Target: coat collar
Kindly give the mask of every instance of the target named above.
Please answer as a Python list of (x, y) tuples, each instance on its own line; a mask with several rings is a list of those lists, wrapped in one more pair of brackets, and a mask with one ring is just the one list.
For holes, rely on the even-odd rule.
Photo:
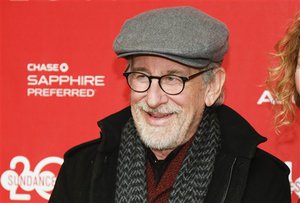
[(221, 128), (222, 144), (222, 148), (221, 150), (225, 153), (227, 153), (237, 157), (252, 158), (256, 150), (257, 145), (261, 143), (266, 141), (267, 139), (258, 134), (252, 126), (240, 115), (235, 111), (226, 105), (222, 105), (215, 108), (219, 119)]
[(111, 152), (118, 147), (119, 147), (120, 139), (122, 131), (125, 125), (131, 116), (131, 107), (127, 107), (122, 110), (107, 117), (102, 120), (98, 121), (97, 123), (101, 131), (100, 134), (101, 141), (98, 149), (100, 152), (109, 153)]
[[(222, 105), (215, 108), (220, 122), (221, 129), (222, 143), (222, 152), (230, 154), (234, 156), (239, 156), (247, 158), (253, 158), (257, 145), (267, 140), (257, 133), (254, 129), (245, 119), (232, 109), (226, 105)], [(113, 114), (98, 122), (98, 126), (100, 127), (101, 131), (101, 138), (102, 140), (98, 150), (102, 152), (107, 153), (111, 152), (119, 146), (120, 140), (120, 136), (125, 125), (131, 116), (131, 112), (130, 107), (124, 109), (114, 114)]]

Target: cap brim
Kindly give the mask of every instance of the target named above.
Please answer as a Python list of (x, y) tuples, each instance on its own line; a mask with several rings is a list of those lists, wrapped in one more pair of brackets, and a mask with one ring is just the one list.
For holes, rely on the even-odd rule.
[(137, 51), (133, 52), (130, 52), (118, 54), (118, 58), (127, 58), (131, 56), (144, 55), (149, 55), (160, 56), (174, 61), (180, 63), (184, 65), (190, 66), (196, 68), (203, 68), (207, 66), (211, 61), (207, 59), (202, 59), (196, 58), (198, 59), (192, 58), (185, 58), (174, 55), (167, 54), (163, 53), (152, 52), (146, 51)]

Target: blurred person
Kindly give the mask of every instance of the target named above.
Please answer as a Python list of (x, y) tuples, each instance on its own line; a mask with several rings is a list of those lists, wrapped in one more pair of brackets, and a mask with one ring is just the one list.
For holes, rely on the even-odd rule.
[[(276, 109), (275, 126), (277, 130), (282, 126), (291, 125), (295, 120), (296, 116), (295, 112), (295, 108), (300, 108), (300, 49), (299, 51), (300, 43), (300, 11), (291, 22), (283, 38), (278, 41), (275, 46), (275, 56), (278, 60), (277, 66), (269, 69), (269, 75), (267, 80), (267, 84), (268, 88), (272, 94), (275, 101), (277, 102)], [(295, 106), (293, 103), (294, 100)]]

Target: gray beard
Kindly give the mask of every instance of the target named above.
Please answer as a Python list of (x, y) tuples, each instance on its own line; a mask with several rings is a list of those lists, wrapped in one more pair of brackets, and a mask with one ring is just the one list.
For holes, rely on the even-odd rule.
[[(156, 109), (149, 108), (147, 104), (142, 102), (132, 105), (132, 113), (134, 120), (135, 125), (141, 140), (148, 147), (152, 149), (161, 150), (173, 149), (182, 144), (188, 141), (188, 137), (187, 133), (192, 120), (191, 118), (185, 117), (183, 115), (183, 111), (180, 107), (176, 106), (164, 105)], [(147, 123), (142, 115), (142, 111), (148, 112), (171, 113), (175, 113), (176, 117), (170, 118), (169, 124), (165, 126), (153, 126)]]

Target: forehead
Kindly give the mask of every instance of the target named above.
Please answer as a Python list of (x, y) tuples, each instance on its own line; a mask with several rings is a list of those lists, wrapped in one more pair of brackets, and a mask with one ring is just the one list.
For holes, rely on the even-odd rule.
[(158, 73), (162, 74), (167, 73), (189, 73), (194, 71), (195, 69), (185, 65), (176, 62), (162, 57), (156, 56), (152, 56), (146, 55), (148, 56), (135, 56), (133, 57), (129, 60), (130, 66), (131, 71), (143, 71), (151, 73)]

